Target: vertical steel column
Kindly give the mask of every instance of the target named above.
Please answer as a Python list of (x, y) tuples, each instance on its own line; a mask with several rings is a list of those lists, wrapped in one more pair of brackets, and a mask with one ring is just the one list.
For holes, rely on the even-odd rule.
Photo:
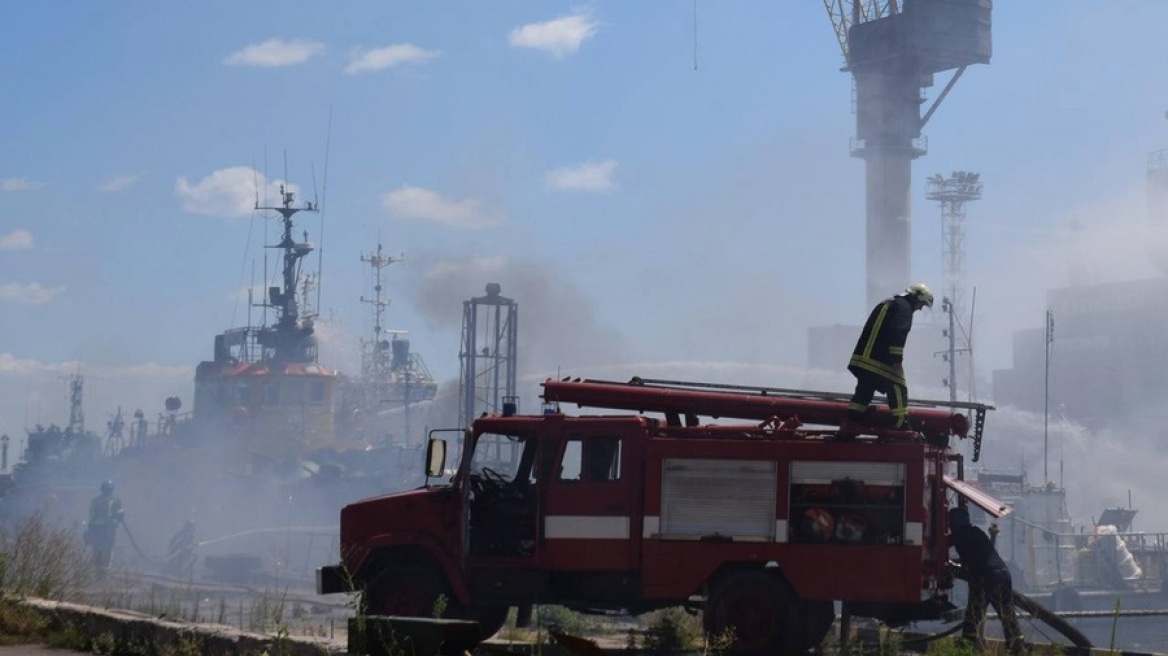
[(500, 295), (500, 286), (495, 282), (486, 285), (486, 295), (464, 301), (462, 345), (460, 353), (461, 370), (459, 394), (460, 428), (468, 427), (479, 414), (501, 412), (503, 403), (516, 396), (517, 382), (517, 331), (518, 307), (514, 300)]

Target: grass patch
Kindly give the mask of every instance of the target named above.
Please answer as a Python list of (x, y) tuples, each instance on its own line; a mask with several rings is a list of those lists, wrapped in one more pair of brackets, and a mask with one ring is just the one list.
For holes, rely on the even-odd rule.
[(47, 630), (49, 624), (36, 613), (12, 600), (0, 600), (0, 645), (9, 645), (22, 644), (40, 640), (39, 636)]
[(25, 520), (14, 529), (0, 532), (0, 593), (22, 597), (29, 596), (55, 600), (77, 600), (93, 579), (88, 551), (82, 543), (77, 530), (63, 528), (49, 521), (44, 512), (37, 512)]
[(680, 607), (672, 607), (648, 613), (638, 618), (639, 623), (644, 627), (640, 645), (635, 646), (654, 654), (663, 654), (702, 647), (703, 630), (699, 618)]

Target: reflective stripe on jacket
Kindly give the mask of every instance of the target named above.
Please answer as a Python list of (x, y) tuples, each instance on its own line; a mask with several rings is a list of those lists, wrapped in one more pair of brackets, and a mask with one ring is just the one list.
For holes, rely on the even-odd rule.
[(905, 296), (895, 296), (880, 303), (871, 311), (858, 340), (848, 367), (854, 373), (867, 372), (875, 374), (902, 386), (906, 384), (903, 375), (896, 370), (896, 366), (902, 363), (905, 342), (912, 326), (913, 312), (912, 302)]
[(108, 525), (116, 524), (122, 513), (121, 501), (113, 496), (99, 495), (91, 501), (88, 526), (98, 528)]

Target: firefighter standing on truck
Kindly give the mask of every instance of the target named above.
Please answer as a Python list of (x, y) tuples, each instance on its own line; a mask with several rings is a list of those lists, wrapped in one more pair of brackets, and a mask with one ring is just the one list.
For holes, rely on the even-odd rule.
[(879, 391), (884, 393), (897, 429), (911, 430), (907, 407), (907, 385), (903, 369), (904, 346), (912, 326), (913, 316), (916, 311), (933, 304), (934, 296), (926, 284), (920, 283), (910, 286), (902, 293), (881, 302), (872, 310), (864, 326), (847, 368), (857, 379), (855, 390), (849, 403), (847, 420), (839, 432), (839, 437), (845, 439), (853, 437), (858, 433), (875, 392)]
[(987, 605), (993, 606), (1001, 622), (1008, 652), (1013, 656), (1023, 656), (1027, 652), (1013, 606), (1012, 579), (1009, 570), (985, 532), (971, 524), (968, 509), (962, 505), (949, 510), (950, 545), (956, 550), (969, 589), (962, 629), (962, 640), (972, 643), (981, 650), (985, 649), (983, 634)]

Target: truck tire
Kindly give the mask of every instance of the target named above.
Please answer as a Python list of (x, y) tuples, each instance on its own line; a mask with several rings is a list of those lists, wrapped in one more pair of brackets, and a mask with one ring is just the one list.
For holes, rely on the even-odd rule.
[(480, 627), (480, 635), (483, 640), (487, 640), (499, 632), (506, 623), (510, 608), (509, 606), (499, 606), (497, 607), (481, 608), (476, 610), (475, 614), (475, 618)]
[(455, 601), (443, 574), (434, 568), (422, 565), (388, 567), (373, 577), (364, 587), (362, 600), (365, 615), (376, 615), (433, 618), (441, 596), (445, 596), (447, 611), (442, 616), (450, 617)]
[[(472, 619), (479, 623), (481, 640), (485, 640), (498, 633), (506, 622), (509, 606), (479, 608), (470, 612), (456, 600), (443, 573), (432, 566), (414, 564), (410, 566), (401, 565), (388, 568), (376, 576), (364, 589), (364, 614), (372, 615), (433, 618), (440, 609), (442, 619)], [(439, 608), (439, 599), (445, 597), (443, 608)]]
[(830, 601), (804, 601), (800, 603), (805, 620), (803, 624), (806, 628), (806, 641), (809, 648), (817, 647), (821, 644), (834, 625), (835, 617), (834, 603)]
[(731, 653), (743, 656), (769, 656), (801, 653), (809, 649), (807, 632), (798, 600), (785, 584), (770, 574), (758, 570), (733, 572), (713, 584), (708, 597), (704, 617), (706, 630), (714, 636), (724, 635), (727, 630), (733, 631), (734, 644), (730, 649)]

